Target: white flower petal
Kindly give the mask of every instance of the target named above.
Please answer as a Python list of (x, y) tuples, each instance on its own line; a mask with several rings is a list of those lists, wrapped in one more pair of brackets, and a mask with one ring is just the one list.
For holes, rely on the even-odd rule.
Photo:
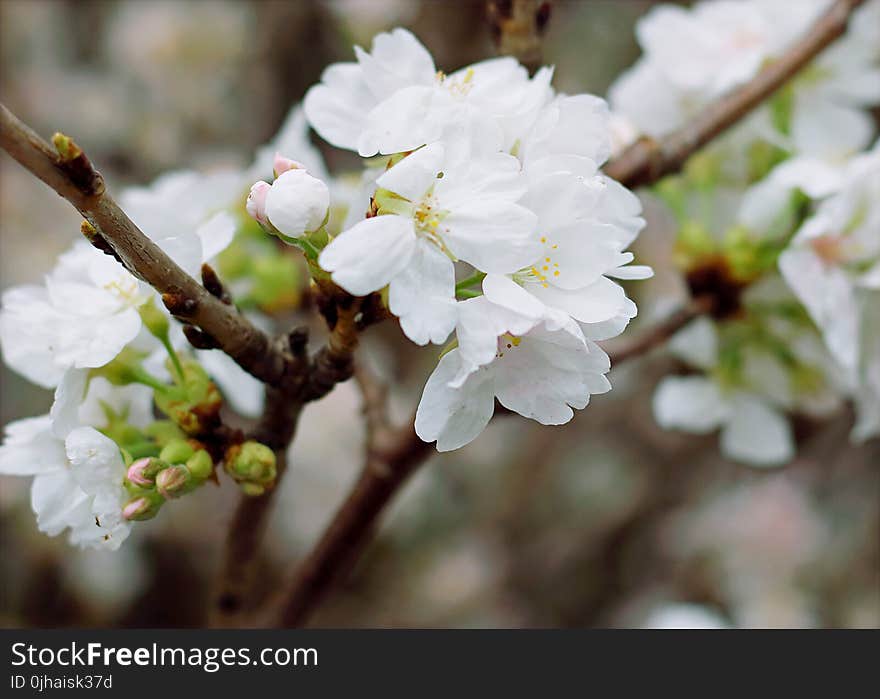
[(50, 415), (45, 415), (40, 417), (28, 418), (8, 423), (5, 428), (5, 437), (0, 450), (0, 474), (14, 476), (27, 476), (67, 469), (67, 459), (62, 442), (54, 437)]
[(65, 446), (74, 479), (83, 491), (90, 495), (96, 495), (104, 491), (121, 489), (125, 468), (118, 445), (110, 439), (91, 427), (79, 427), (70, 432), (65, 440)]
[(437, 344), (443, 343), (455, 327), (457, 316), (455, 297), (455, 272), (453, 263), (434, 245), (424, 240), (419, 240), (409, 264), (389, 284), (389, 310), (400, 319), (401, 327), (408, 338), (417, 344), (424, 345), (429, 342)]
[(73, 429), (79, 426), (79, 407), (85, 399), (86, 388), (88, 380), (88, 371), (83, 369), (68, 369), (55, 391), (54, 401), (50, 411), (53, 432), (58, 438), (63, 440)]
[(409, 264), (416, 246), (416, 237), (411, 219), (395, 215), (382, 215), (363, 220), (333, 239), (320, 255), (319, 262), (322, 268), (331, 273), (334, 281), (345, 290), (356, 296), (363, 296), (384, 287)]
[(437, 180), (437, 175), (442, 169), (444, 158), (444, 146), (438, 143), (425, 146), (405, 157), (379, 177), (376, 181), (378, 186), (389, 190), (412, 202), (420, 200)]
[(460, 388), (452, 388), (449, 383), (461, 370), (460, 350), (454, 349), (443, 356), (426, 383), (415, 417), (415, 431), (422, 440), (428, 442), (436, 441), (438, 451), (450, 451), (466, 445), (479, 435), (488, 424), (494, 412), (494, 398), (490, 373), (486, 371), (473, 372)]
[(730, 408), (715, 382), (701, 376), (691, 377), (667, 377), (661, 381), (654, 394), (652, 405), (655, 418), (660, 426), (665, 429), (678, 429), (700, 434), (712, 431), (728, 418)]
[(774, 466), (781, 465), (791, 460), (795, 454), (794, 442), (788, 420), (783, 415), (755, 397), (742, 394), (734, 397), (730, 418), (721, 435), (721, 452), (732, 459), (758, 466)]
[(529, 264), (541, 253), (540, 245), (533, 235), (537, 221), (536, 215), (523, 207), (506, 201), (491, 199), (458, 205), (442, 222), (444, 228), (443, 239), (455, 256), (486, 272), (512, 273)]

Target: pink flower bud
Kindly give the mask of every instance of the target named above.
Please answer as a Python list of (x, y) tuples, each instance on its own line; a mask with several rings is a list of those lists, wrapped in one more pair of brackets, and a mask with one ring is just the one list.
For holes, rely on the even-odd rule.
[(146, 497), (139, 497), (128, 502), (123, 509), (123, 517), (128, 521), (144, 519), (148, 517), (152, 508), (151, 503)]
[(149, 468), (151, 464), (151, 458), (146, 457), (134, 461), (129, 467), (127, 471), (127, 479), (134, 485), (144, 488), (149, 488), (153, 486), (154, 481), (146, 472)]
[(159, 493), (166, 498), (178, 497), (183, 494), (190, 481), (190, 475), (185, 466), (179, 465), (172, 466), (160, 472), (156, 478), (156, 486)]
[(283, 156), (279, 153), (276, 153), (274, 157), (273, 166), (274, 173), (276, 178), (286, 171), (294, 169), (305, 169), (304, 165), (298, 162)]
[(271, 185), (264, 181), (258, 181), (252, 186), (246, 202), (246, 209), (248, 214), (262, 225), (268, 225), (268, 220), (266, 212), (266, 200), (268, 193), (271, 189)]

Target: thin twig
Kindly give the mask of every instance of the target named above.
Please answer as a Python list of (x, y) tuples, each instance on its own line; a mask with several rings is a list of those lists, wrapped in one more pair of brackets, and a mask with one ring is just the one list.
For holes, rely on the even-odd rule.
[(605, 173), (628, 187), (644, 186), (655, 182), (665, 175), (679, 171), (690, 156), (746, 116), (805, 67), (824, 49), (845, 32), (850, 15), (865, 0), (837, 0), (802, 37), (793, 43), (782, 56), (759, 72), (752, 80), (722, 97), (707, 107), (693, 120), (659, 141), (646, 137), (642, 138), (608, 163), (604, 169)]
[(64, 157), (0, 103), (0, 146), (27, 169), (72, 204), (91, 225), (89, 238), (100, 247), (106, 245), (132, 274), (147, 282), (163, 295), (163, 299), (175, 315), (200, 328), (219, 343), (221, 348), (244, 369), (259, 379), (269, 383), (277, 382), (285, 372), (285, 357), (273, 349), (268, 336), (257, 328), (234, 308), (215, 297), (182, 269), (132, 222), (106, 191), (103, 178), (77, 146), (64, 136), (60, 142), (67, 153)]
[(713, 300), (709, 297), (699, 297), (692, 300), (686, 305), (675, 310), (666, 317), (633, 339), (616, 348), (610, 348), (608, 352), (613, 368), (633, 358), (641, 356), (662, 345), (674, 334), (696, 318), (709, 312), (712, 308)]

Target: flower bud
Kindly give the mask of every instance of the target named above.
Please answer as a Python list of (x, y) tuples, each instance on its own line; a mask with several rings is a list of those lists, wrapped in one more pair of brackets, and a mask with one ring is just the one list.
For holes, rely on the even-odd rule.
[(287, 158), (276, 152), (273, 162), (273, 169), (275, 177), (277, 178), (286, 171), (296, 169), (305, 169), (304, 165), (294, 160)]
[(127, 469), (126, 477), (130, 483), (141, 488), (151, 488), (154, 484), (154, 480), (157, 473), (167, 465), (157, 459), (147, 457), (135, 460)]
[(173, 439), (164, 446), (159, 454), (159, 458), (171, 464), (176, 464), (185, 463), (193, 454), (195, 450), (185, 439)]
[(243, 493), (248, 496), (255, 497), (264, 494), (266, 490), (265, 486), (254, 483), (248, 482), (244, 482), (239, 484)]
[(193, 454), (186, 462), (186, 466), (195, 481), (203, 481), (213, 474), (213, 461), (209, 453), (205, 449), (200, 449)]
[(162, 470), (156, 477), (156, 487), (158, 492), (164, 497), (168, 499), (178, 497), (188, 491), (192, 479), (191, 475), (186, 467), (182, 465), (176, 465)]
[(272, 226), (285, 237), (298, 238), (323, 226), (328, 216), (330, 200), (329, 190), (324, 182), (310, 175), (303, 169), (291, 169), (281, 174), (272, 185), (265, 198), (265, 213)]
[(246, 201), (246, 211), (252, 218), (264, 226), (268, 225), (268, 219), (266, 213), (266, 199), (271, 187), (266, 181), (257, 181), (251, 188)]
[(128, 502), (123, 507), (122, 514), (125, 519), (131, 521), (144, 521), (155, 517), (164, 501), (158, 494), (146, 494), (134, 498)]
[(161, 447), (176, 439), (182, 439), (186, 436), (175, 423), (170, 420), (157, 420), (147, 425), (144, 430), (145, 434), (150, 437)]
[(170, 418), (188, 435), (197, 435), (209, 431), (216, 422), (219, 411), (222, 406), (222, 397), (219, 391), (206, 372), (196, 360), (188, 360), (181, 363), (184, 377), (182, 386), (163, 392), (156, 392), (154, 397), (157, 407)]
[(247, 441), (239, 445), (234, 445), (227, 450), (224, 460), (225, 469), (230, 476), (241, 484), (246, 494), (259, 494), (274, 483), (276, 476), (276, 460), (274, 452), (267, 446), (255, 441)]

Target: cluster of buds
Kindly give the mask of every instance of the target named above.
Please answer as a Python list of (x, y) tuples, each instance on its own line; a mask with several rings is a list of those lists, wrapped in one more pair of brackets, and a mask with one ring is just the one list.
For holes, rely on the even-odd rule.
[(155, 398), (157, 407), (188, 435), (196, 436), (208, 432), (217, 421), (222, 402), (222, 397), (218, 389), (202, 366), (195, 359), (181, 361), (180, 368), (182, 376), (178, 386), (170, 387), (165, 391), (156, 391)]
[(213, 474), (214, 464), (209, 453), (193, 440), (174, 438), (167, 442), (160, 452), (158, 457), (146, 457), (135, 460), (128, 468), (124, 485), (133, 498), (123, 507), (123, 514), (126, 519), (139, 521), (153, 518), (166, 500), (179, 497), (193, 490), (203, 483)]
[(252, 440), (229, 447), (225, 453), (224, 462), (226, 472), (238, 483), (245, 494), (254, 496), (261, 495), (274, 485), (277, 473), (275, 453), (268, 446)]

